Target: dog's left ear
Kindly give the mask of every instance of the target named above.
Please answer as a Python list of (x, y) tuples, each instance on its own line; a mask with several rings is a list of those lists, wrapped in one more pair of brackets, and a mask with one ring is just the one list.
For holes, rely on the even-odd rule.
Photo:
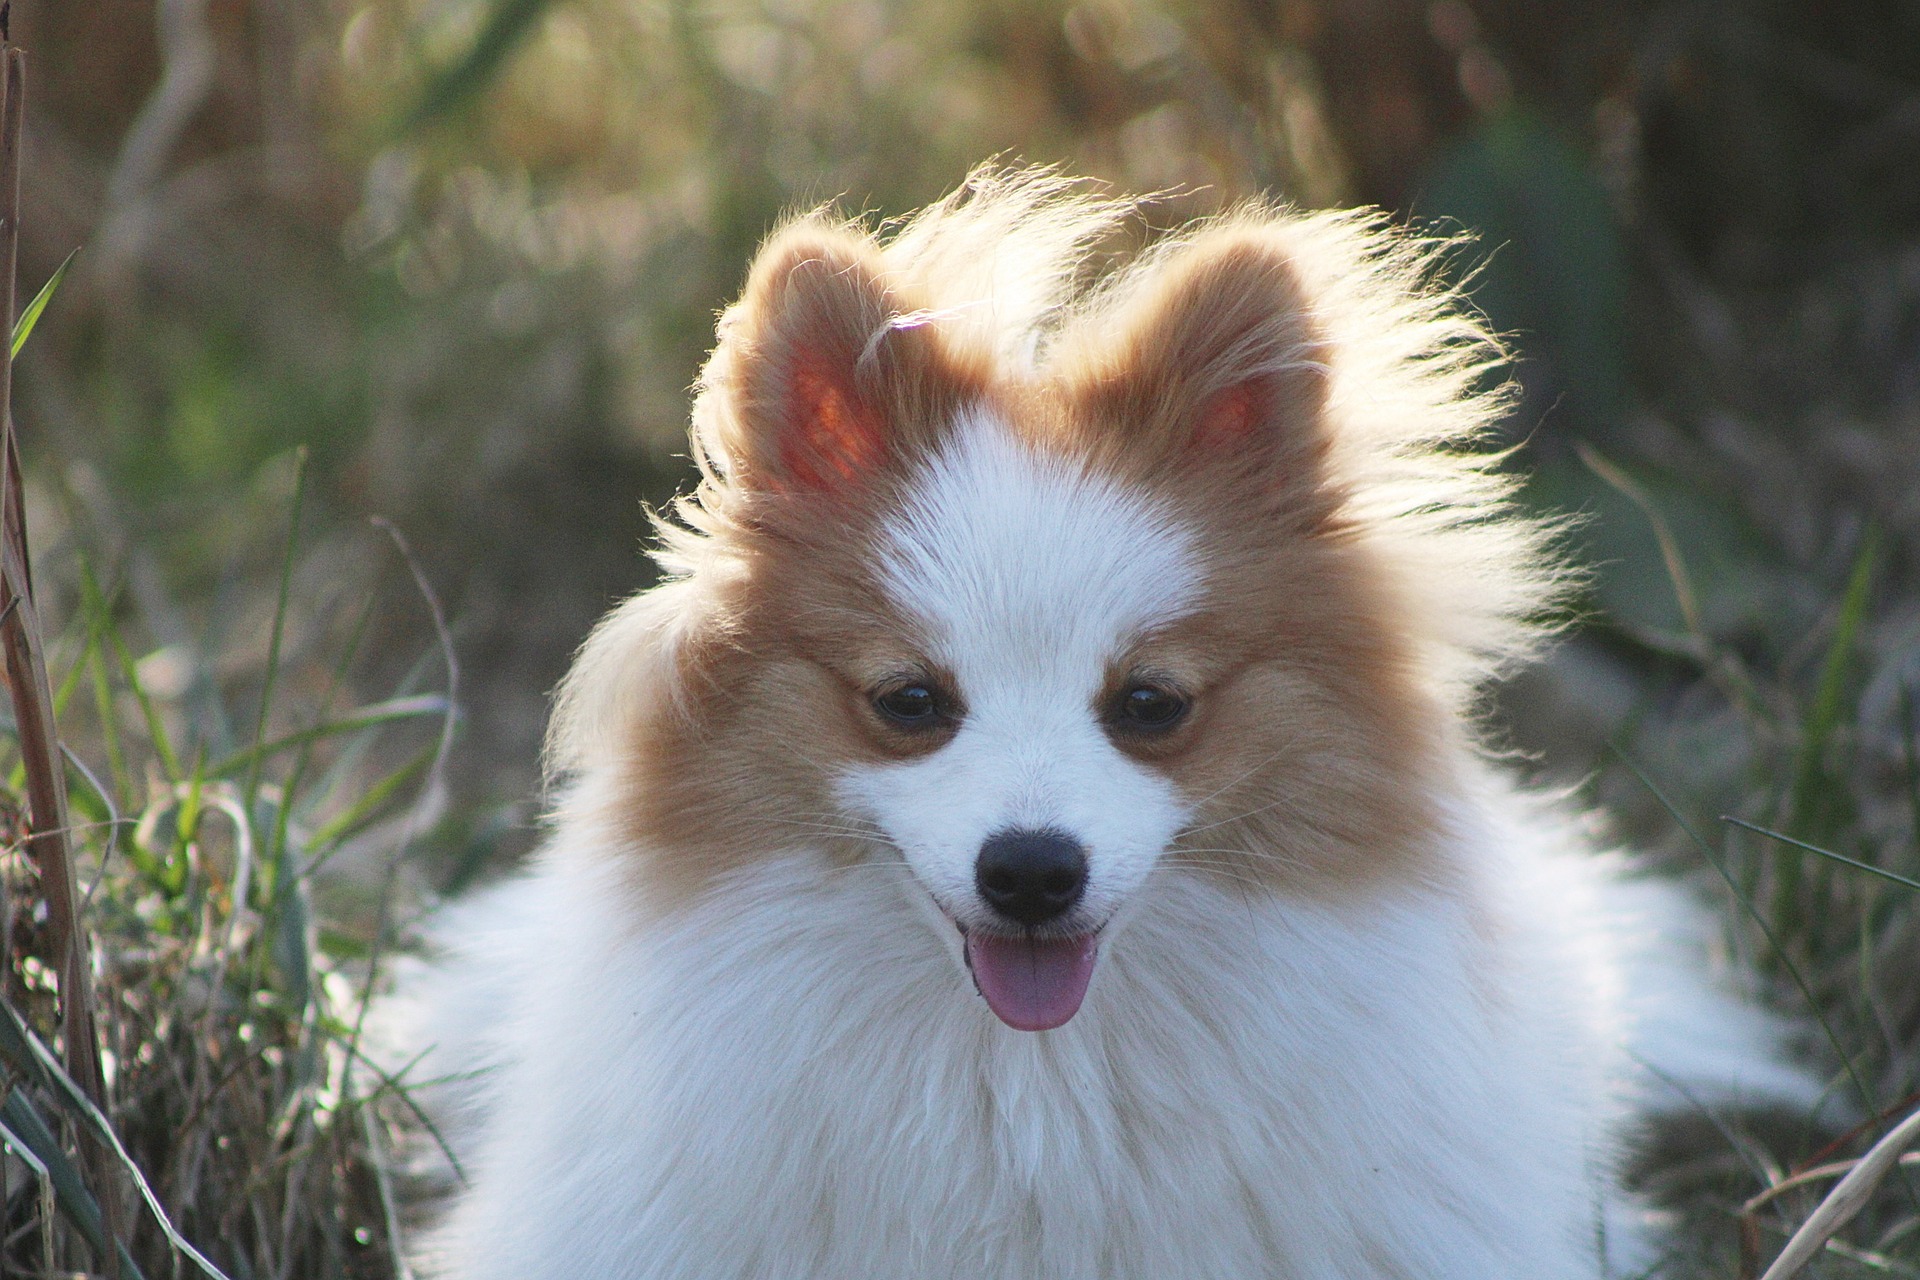
[(1091, 450), (1152, 473), (1203, 471), (1273, 497), (1317, 484), (1326, 450), (1327, 353), (1314, 325), (1309, 299), (1285, 247), (1261, 226), (1228, 225), (1172, 251), (1144, 277), (1117, 312), (1100, 317), (1099, 330), (1077, 333), (1063, 348), (1071, 395)]
[(880, 476), (931, 445), (961, 397), (965, 385), (915, 301), (890, 284), (879, 251), (857, 232), (804, 220), (774, 234), (756, 260), (741, 300), (722, 318), (719, 342), (702, 377), (697, 426), (702, 444), (736, 490), (846, 500), (871, 489)]

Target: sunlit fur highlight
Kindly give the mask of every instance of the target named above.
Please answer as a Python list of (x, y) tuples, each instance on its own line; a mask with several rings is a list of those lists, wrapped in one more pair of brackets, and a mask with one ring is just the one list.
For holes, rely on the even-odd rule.
[[(1485, 439), (1505, 404), (1497, 345), (1471, 311), (1437, 281), (1445, 243), (1418, 240), (1370, 215), (1244, 206), (1170, 237), (1101, 277), (1087, 269), (1093, 249), (1118, 239), (1134, 210), (1049, 174), (982, 171), (965, 189), (881, 236), (816, 210), (771, 236), (702, 376), (693, 415), (700, 485), (659, 524), (659, 564), (674, 585), (628, 603), (598, 628), (560, 692), (549, 760), (562, 777), (593, 761), (627, 760), (635, 827), (685, 890), (769, 847), (770, 827), (701, 817), (786, 807), (820, 817), (835, 811), (822, 779), (801, 777), (777, 730), (703, 773), (683, 743), (725, 737), (692, 702), (718, 687), (737, 702), (740, 660), (796, 615), (886, 616), (885, 601), (850, 599), (846, 586), (872, 577), (856, 560), (879, 518), (964, 404), (988, 399), (1036, 450), (1065, 453), (1164, 496), (1210, 538), (1227, 612), (1192, 634), (1190, 648), (1233, 649), (1222, 629), (1267, 628), (1238, 646), (1248, 662), (1287, 644), (1297, 665), (1320, 652), (1318, 673), (1243, 682), (1233, 695), (1270, 709), (1184, 765), (1189, 796), (1207, 798), (1186, 856), (1236, 876), (1312, 892), (1418, 870), (1433, 837), (1431, 796), (1478, 688), (1531, 650), (1569, 576), (1550, 550), (1552, 526), (1514, 512), (1510, 477)], [(839, 464), (780, 457), (769, 424), (794, 415), (784, 397), (814, 378), (780, 376), (799, 342), (837, 353), (876, 388), (894, 459), (824, 502), (811, 490)], [(1208, 450), (1193, 421), (1216, 397), (1250, 385), (1268, 387), (1257, 430)], [(783, 711), (762, 718), (820, 720), (796, 684)], [(806, 561), (757, 613), (781, 559)], [(800, 418), (839, 422), (850, 411), (836, 399)], [(695, 778), (706, 791), (676, 803)]]
[[(1489, 443), (1510, 402), (1510, 384), (1501, 373), (1504, 352), (1479, 315), (1445, 281), (1444, 268), (1457, 243), (1413, 236), (1373, 210), (1303, 214), (1253, 203), (1165, 239), (1077, 303), (1069, 324), (1049, 354), (1054, 370), (1111, 358), (1109, 330), (1135, 312), (1152, 308), (1185, 259), (1200, 254), (1255, 250), (1276, 255), (1291, 272), (1300, 302), (1300, 344), (1264, 368), (1254, 359), (1219, 359), (1205, 367), (1222, 388), (1265, 372), (1317, 375), (1325, 445), (1325, 485), (1339, 496), (1341, 524), (1390, 578), (1397, 625), (1420, 646), (1428, 677), (1458, 711), (1477, 687), (1531, 654), (1571, 580), (1565, 561), (1551, 551), (1555, 523), (1521, 516), (1511, 503), (1516, 478)], [(1215, 293), (1210, 304), (1228, 310), (1237, 300)]]
[[(1047, 334), (1058, 326), (1084, 262), (1099, 242), (1120, 229), (1134, 205), (1089, 194), (1085, 186), (1046, 171), (1005, 171), (980, 169), (952, 196), (902, 221), (885, 241), (864, 225), (819, 209), (792, 219), (770, 237), (759, 264), (786, 250), (836, 253), (842, 262), (876, 262), (898, 304), (844, 337), (867, 358), (887, 334), (938, 323), (945, 347), (963, 362), (1000, 374), (1030, 370)], [(749, 295), (721, 316), (719, 342), (696, 387), (691, 441), (701, 480), (693, 494), (673, 504), (670, 519), (657, 520), (654, 558), (667, 579), (690, 581), (718, 578), (739, 571), (738, 551), (748, 536), (741, 520), (739, 474), (747, 462), (738, 446), (742, 365), (753, 357), (729, 336), (754, 328), (767, 301)], [(559, 692), (548, 740), (549, 771), (560, 777), (603, 755), (644, 689), (659, 685), (642, 673), (619, 670), (635, 652), (672, 650), (697, 611), (680, 591), (672, 607), (655, 606), (650, 596), (635, 597), (598, 626)]]
[[(1072, 371), (1099, 360), (1103, 331), (1152, 299), (1167, 263), (1195, 244), (1230, 237), (1275, 245), (1298, 274), (1314, 334), (1296, 358), (1324, 372), (1329, 478), (1346, 494), (1342, 514), (1386, 570), (1434, 686), (1461, 710), (1485, 682), (1533, 653), (1571, 579), (1565, 562), (1552, 552), (1553, 522), (1519, 517), (1511, 502), (1516, 479), (1488, 443), (1510, 400), (1499, 343), (1471, 307), (1442, 282), (1442, 268), (1455, 242), (1414, 237), (1371, 210), (1294, 214), (1269, 205), (1246, 205), (1160, 242), (1091, 288), (1076, 288), (1094, 248), (1120, 233), (1136, 208), (1051, 175), (985, 170), (953, 196), (904, 221), (890, 238), (816, 210), (776, 231), (770, 245), (816, 236), (879, 262), (902, 307), (857, 336), (863, 351), (888, 328), (938, 322), (948, 347), (998, 377), (1020, 380)], [(728, 396), (742, 352), (727, 346), (727, 332), (752, 320), (736, 306), (721, 321), (722, 342), (697, 388), (693, 441), (702, 482), (657, 528), (656, 561), (671, 579), (725, 574), (742, 537), (727, 438), (736, 406)], [(610, 669), (639, 651), (650, 651), (648, 614), (687, 614), (640, 596), (601, 623), (560, 692), (549, 740), (549, 767), (562, 776), (598, 754), (646, 678)]]
[[(596, 627), (560, 690), (548, 750), (555, 832), (531, 871), (449, 918), (440, 935), (455, 957), (422, 981), (424, 1073), (459, 1079), (452, 1136), (473, 1174), (440, 1237), (457, 1280), (551, 1277), (1146, 1280), (1176, 1275), (1324, 1280), (1573, 1280), (1605, 1274), (1591, 1228), (1626, 1212), (1612, 1178), (1627, 1118), (1671, 1078), (1693, 1098), (1811, 1095), (1773, 1055), (1776, 1028), (1704, 982), (1689, 904), (1586, 850), (1571, 820), (1499, 779), (1476, 741), (1477, 696), (1539, 643), (1569, 582), (1551, 523), (1520, 515), (1491, 430), (1506, 406), (1498, 343), (1440, 275), (1446, 249), (1370, 216), (1247, 205), (1123, 255), (1140, 210), (1047, 172), (983, 169), (951, 198), (879, 232), (816, 210), (775, 230), (725, 316), (692, 409), (697, 486), (657, 522), (662, 580)], [(1003, 929), (972, 889), (981, 840), (1001, 826), (1056, 821), (1088, 844), (1087, 917), (1067, 924), (1101, 949), (1083, 1008), (1062, 1026), (1029, 1035), (996, 1021), (968, 981), (961, 929)], [(1152, 735), (1115, 729), (1112, 708), (1143, 672), (1195, 693), (1189, 715)], [(959, 712), (921, 731), (888, 721), (874, 694), (900, 678), (951, 689)]]

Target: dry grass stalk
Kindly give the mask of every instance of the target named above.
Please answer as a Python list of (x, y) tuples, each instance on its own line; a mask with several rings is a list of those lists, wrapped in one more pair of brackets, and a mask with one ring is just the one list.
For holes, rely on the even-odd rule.
[[(48, 914), (49, 936), (58, 970), (66, 1070), (103, 1112), (106, 1098), (93, 1005), (90, 963), (74, 876), (63, 762), (28, 563), (23, 495), (11, 413), (11, 341), (0, 356), (0, 439), (4, 439), (0, 488), (0, 638), (27, 783), (31, 821), (28, 849), (36, 864)], [(15, 305), (22, 134), (25, 83), (24, 54), (5, 46), (0, 112), (0, 301), (10, 334)], [(117, 1181), (110, 1154), (90, 1139), (85, 1145), (86, 1161), (112, 1240), (123, 1236)], [(103, 1261), (108, 1277), (119, 1276), (119, 1257), (109, 1248)], [(5, 9), (0, 7), (0, 30), (4, 29)]]
[(1920, 1111), (1914, 1112), (1870, 1149), (1802, 1224), (1760, 1280), (1793, 1280), (1825, 1248), (1836, 1232), (1860, 1213), (1908, 1148), (1920, 1140)]

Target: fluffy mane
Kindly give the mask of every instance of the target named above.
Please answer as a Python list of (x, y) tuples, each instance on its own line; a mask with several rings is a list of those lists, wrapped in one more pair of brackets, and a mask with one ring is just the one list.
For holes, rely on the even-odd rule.
[[(1310, 346), (1296, 355), (1323, 376), (1327, 485), (1341, 496), (1340, 529), (1368, 549), (1419, 656), (1424, 683), (1455, 713), (1470, 713), (1476, 691), (1532, 653), (1575, 577), (1554, 549), (1558, 524), (1521, 513), (1492, 430), (1511, 404), (1504, 348), (1459, 292), (1443, 283), (1444, 262), (1457, 241), (1416, 236), (1371, 210), (1304, 213), (1268, 202), (1251, 201), (1162, 237), (1130, 257), (1111, 248), (1139, 235), (1144, 201), (1113, 199), (1053, 170), (985, 166), (941, 202), (876, 229), (822, 207), (787, 219), (768, 239), (769, 248), (806, 236), (849, 247), (875, 261), (893, 307), (856, 339), (869, 356), (891, 331), (931, 326), (944, 349), (994, 383), (1019, 387), (1068, 380), (1102, 358), (1123, 318), (1147, 304), (1183, 257), (1204, 244), (1249, 240), (1279, 251), (1298, 280)], [(690, 437), (699, 483), (655, 522), (663, 584), (630, 600), (599, 624), (560, 690), (547, 753), (551, 773), (566, 775), (607, 748), (649, 679), (672, 683), (669, 660), (707, 585), (738, 572), (748, 528), (731, 439), (749, 350), (734, 338), (749, 298), (722, 314), (717, 345), (697, 384)]]
[(700, 380), (692, 424), (699, 485), (658, 522), (663, 581), (619, 607), (591, 636), (561, 691), (548, 763), (561, 781), (551, 841), (459, 936), (464, 1035), (430, 1072), (494, 1067), (473, 1161), (444, 1236), (460, 1280), (619, 1274), (717, 1280), (764, 1273), (773, 1258), (822, 1276), (1149, 1280), (1171, 1275), (1590, 1277), (1621, 1274), (1596, 1255), (1596, 1215), (1626, 1201), (1613, 1176), (1632, 1094), (1654, 1077), (1810, 1100), (1818, 1089), (1774, 1062), (1770, 1023), (1702, 983), (1696, 959), (1655, 941), (1693, 918), (1681, 894), (1587, 854), (1568, 814), (1520, 793), (1477, 751), (1475, 693), (1535, 645), (1567, 580), (1548, 524), (1521, 512), (1491, 429), (1508, 405), (1498, 343), (1441, 274), (1445, 249), (1367, 213), (1307, 214), (1249, 203), (1140, 247), (1144, 212), (1046, 172), (988, 170), (931, 210), (874, 231), (819, 210), (787, 221), (760, 251)]

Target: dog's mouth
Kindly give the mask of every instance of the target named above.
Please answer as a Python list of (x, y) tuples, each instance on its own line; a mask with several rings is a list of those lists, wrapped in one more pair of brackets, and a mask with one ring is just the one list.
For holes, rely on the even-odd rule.
[(961, 928), (966, 962), (976, 988), (996, 1016), (1008, 1026), (1019, 1031), (1040, 1031), (1058, 1028), (1073, 1018), (1083, 1003), (1098, 958), (1099, 930), (1068, 937), (1006, 936)]

